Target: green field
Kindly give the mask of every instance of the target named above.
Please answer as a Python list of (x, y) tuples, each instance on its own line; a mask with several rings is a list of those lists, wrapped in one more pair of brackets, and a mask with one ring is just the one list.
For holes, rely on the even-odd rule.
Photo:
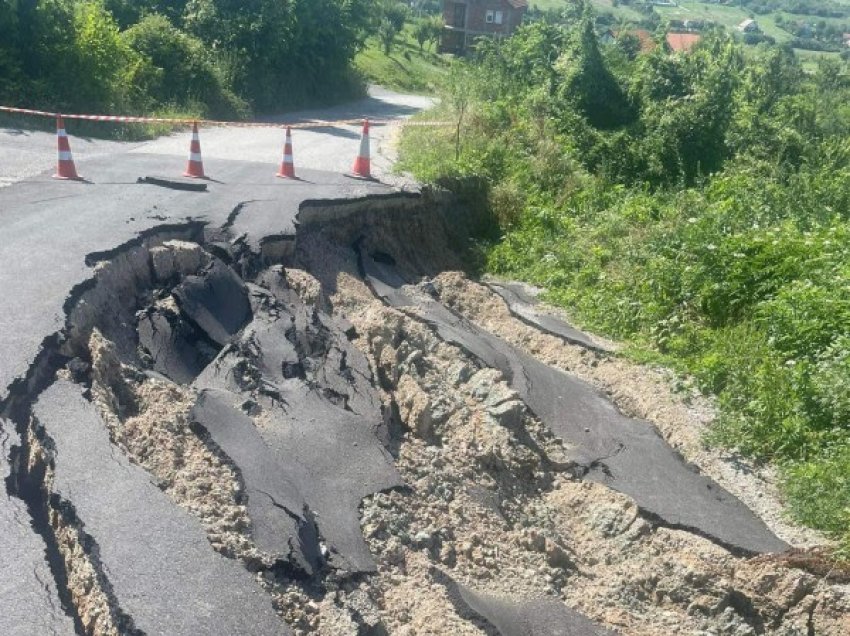
[(800, 49), (794, 49), (794, 53), (801, 61), (803, 69), (807, 72), (812, 73), (817, 69), (818, 62), (819, 60), (829, 58), (838, 59), (839, 54), (834, 52), (829, 52), (815, 51)]
[(388, 88), (418, 93), (433, 94), (448, 69), (448, 60), (445, 56), (435, 53), (427, 44), (424, 50), (420, 51), (418, 43), (413, 38), (410, 25), (407, 25), (398, 37), (389, 55), (385, 54), (377, 38), (369, 38), (366, 46), (356, 57), (354, 63), (356, 68), (368, 82), (380, 84)]
[[(606, 12), (612, 13), (620, 19), (626, 21), (632, 21), (636, 22), (641, 19), (642, 15), (640, 12), (633, 8), (623, 5), (615, 8), (612, 4), (612, 0), (591, 0), (591, 3), (599, 14)], [(568, 4), (569, 0), (531, 0), (529, 5), (542, 10), (557, 9), (564, 7)]]
[[(679, 0), (677, 7), (655, 7), (655, 11), (661, 16), (663, 23), (669, 20), (679, 19), (710, 20), (733, 31), (744, 19), (752, 17), (750, 12), (740, 7), (705, 3), (697, 0)], [(814, 16), (805, 16), (781, 12), (776, 12), (771, 14), (754, 16), (764, 33), (772, 37), (779, 43), (789, 42), (794, 38), (791, 34), (777, 26), (775, 19), (781, 13), (784, 20), (811, 21), (824, 21), (837, 24), (850, 23), (850, 19), (822, 18)], [(638, 22), (643, 16), (633, 8), (622, 5), (614, 7), (611, 0), (591, 0), (597, 12), (610, 12), (623, 22)], [(838, 53), (820, 52), (795, 49), (795, 53), (800, 57), (807, 71), (813, 71), (819, 59), (826, 57), (838, 57)], [(554, 9), (568, 5), (568, 0), (532, 0), (531, 5), (543, 9)], [(843, 4), (850, 5), (850, 0), (839, 0)]]

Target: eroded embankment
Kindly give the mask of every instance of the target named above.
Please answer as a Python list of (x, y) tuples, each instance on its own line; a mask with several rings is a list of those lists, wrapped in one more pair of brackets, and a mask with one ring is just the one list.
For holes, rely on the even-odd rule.
[[(93, 277), (68, 297), (66, 329), (45, 340), (43, 352), (2, 408), (22, 439), (14, 448), (9, 493), (24, 500), (43, 542), (58, 593), (79, 634), (169, 633), (474, 634), (670, 634), (847, 634), (850, 602), (841, 571), (828, 571), (828, 562), (806, 554), (780, 558), (752, 554), (785, 547), (767, 527), (791, 544), (814, 539), (780, 518), (771, 490), (732, 471), (698, 442), (709, 407), (695, 408), (656, 374), (648, 376), (611, 354), (512, 313), (499, 294), (464, 277), (453, 249), (463, 228), (445, 199), (427, 194), (378, 197), (343, 203), (311, 203), (301, 209), (296, 236), (247, 240), (195, 224), (160, 229), (107, 254), (92, 255)], [(629, 492), (641, 457), (623, 450), (632, 432), (620, 411), (636, 418), (635, 431), (661, 430), (649, 442), (671, 467), (723, 493), (718, 500), (743, 519), (744, 534), (721, 530), (729, 519), (712, 519), (666, 506), (659, 493), (675, 498), (686, 478), (658, 484), (651, 498)], [(596, 435), (606, 424), (599, 410), (579, 408), (589, 393), (572, 383), (575, 400), (565, 399), (559, 384), (579, 379), (605, 391), (617, 406), (599, 407), (618, 424), (606, 439)], [(685, 466), (691, 460), (714, 481)], [(541, 374), (551, 383), (544, 392), (536, 378)], [(737, 501), (749, 503), (766, 525)]]

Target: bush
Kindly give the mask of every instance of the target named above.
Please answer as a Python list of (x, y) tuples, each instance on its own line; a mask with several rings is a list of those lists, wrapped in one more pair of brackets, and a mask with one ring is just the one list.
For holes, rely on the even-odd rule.
[(566, 306), (584, 325), (627, 341), (695, 378), (700, 389), (717, 397), (721, 414), (709, 440), (776, 463), (783, 473), (792, 508), (800, 520), (835, 533), (850, 546), (850, 172), (850, 88), (846, 68), (830, 62), (808, 76), (790, 51), (763, 46), (747, 53), (727, 35), (711, 34), (688, 56), (667, 57), (661, 51), (631, 60), (599, 57), (582, 24), (570, 29), (544, 24), (526, 26), (510, 41), (481, 47), (477, 61), (454, 72), (440, 117), (462, 122), (458, 155), (452, 134), (406, 129), (402, 143), (403, 168), (451, 188), (462, 189), (455, 181), (472, 175), (487, 185), (486, 196), (468, 203), (485, 209), (474, 216), (492, 223), (485, 263), (488, 271), (545, 286), (550, 301)]
[(186, 105), (195, 104), (203, 105), (205, 115), (224, 118), (241, 117), (248, 115), (248, 106), (227, 88), (222, 74), (213, 63), (201, 42), (172, 26), (166, 17), (152, 13), (123, 33), (122, 38), (129, 48), (140, 56), (140, 61), (133, 70), (133, 85), (138, 92), (138, 100), (148, 99), (148, 108), (158, 108), (168, 104)]

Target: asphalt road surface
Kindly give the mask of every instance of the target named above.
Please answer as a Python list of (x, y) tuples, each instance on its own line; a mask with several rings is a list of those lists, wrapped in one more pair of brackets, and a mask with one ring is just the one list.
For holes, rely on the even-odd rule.
[[(273, 175), (282, 160), (284, 130), (279, 128), (237, 128), (218, 127), (199, 130), (206, 174), (213, 178), (220, 178), (219, 161), (252, 161), (266, 164)], [(65, 122), (70, 139), (72, 152), (81, 175), (96, 182), (102, 182), (109, 177), (99, 171), (97, 164), (89, 168), (91, 160), (127, 153), (160, 155), (162, 159), (160, 174), (177, 176), (184, 170), (189, 150), (190, 133), (185, 130), (147, 142), (125, 143), (75, 136), (73, 119)], [(296, 171), (302, 168), (341, 173), (350, 170), (359, 147), (360, 126), (343, 126), (293, 131), (293, 142)], [(54, 169), (56, 162), (56, 135), (48, 132), (0, 128), (0, 188)], [(397, 94), (378, 87), (371, 87), (367, 98), (352, 103), (330, 108), (296, 112), (267, 119), (274, 122), (291, 123), (356, 119), (364, 117), (374, 119), (397, 119), (409, 116), (431, 105), (434, 101), (426, 97)], [(392, 126), (373, 126), (371, 132), (373, 174), (385, 181), (395, 179), (389, 172), (395, 157), (391, 142), (398, 129)]]
[[(384, 410), (368, 360), (349, 341), (353, 327), (301, 299), (278, 266), (261, 257), (312, 230), (298, 225), (298, 212), (305, 201), (409, 198), (387, 183), (346, 176), (359, 146), (359, 128), (347, 127), (295, 132), (295, 159), (300, 181), (276, 179), (284, 133), (274, 128), (218, 128), (201, 131), (207, 191), (191, 191), (139, 182), (140, 177), (177, 177), (185, 167), (189, 135), (180, 133), (138, 145), (71, 138), (82, 182), (51, 180), (56, 138), (44, 133), (0, 130), (0, 208), (0, 477), (7, 485), (0, 506), (0, 610), (0, 634), (83, 633), (82, 618), (73, 611), (75, 587), (66, 580), (63, 549), (48, 521), (48, 511), (83, 533), (79, 552), (88, 558), (125, 634), (290, 634), (255, 577), (239, 561), (214, 551), (199, 520), (172, 501), (149, 472), (115, 442), (87, 386), (108, 383), (117, 420), (138, 405), (132, 392), (154, 376), (183, 385), (194, 398), (185, 425), (237, 473), (254, 545), (275, 559), (275, 567), (293, 578), (361, 575), (376, 572), (376, 563), (362, 534), (359, 508), (365, 496), (406, 487), (395, 465), (389, 436), (392, 408)], [(460, 346), (485, 366), (499, 369), (528, 406), (569, 448), (578, 475), (629, 495), (652, 521), (695, 532), (745, 554), (786, 548), (741, 502), (685, 463), (647, 422), (628, 419), (591, 387), (520, 352), (492, 334), (476, 328), (433, 299), (410, 297), (399, 272), (362, 254), (363, 274), (379, 298), (429, 324), (443, 340)], [(457, 607), (492, 626), (501, 635), (608, 634), (559, 602), (494, 597), (447, 581)], [(347, 106), (286, 116), (285, 121), (407, 117), (430, 101), (374, 90), (369, 98)], [(590, 348), (599, 345), (561, 320), (545, 314), (518, 288), (500, 287), (514, 314), (543, 330)], [(97, 325), (118, 351), (112, 381), (61, 346), (84, 348), (91, 328)], [(374, 173), (391, 182), (393, 126), (374, 128)], [(155, 230), (156, 249), (139, 246)], [(199, 244), (163, 241), (188, 235)], [(174, 266), (157, 265), (156, 250)], [(327, 209), (329, 229), (339, 220)]]
[[(501, 370), (510, 384), (537, 417), (568, 444), (576, 468), (584, 479), (599, 482), (632, 497), (641, 509), (667, 525), (697, 532), (738, 551), (749, 553), (781, 551), (789, 547), (773, 534), (762, 521), (737, 499), (712, 480), (700, 474), (666, 443), (651, 423), (624, 417), (609, 400), (585, 383), (529, 356), (494, 335), (467, 322), (437, 301), (409, 297), (404, 290), (405, 279), (391, 266), (377, 262), (365, 254), (360, 257), (369, 285), (391, 306), (405, 310), (429, 325), (446, 341), (454, 343), (480, 360), (487, 366)], [(587, 340), (587, 335), (570, 332), (570, 341)]]
[[(0, 408), (13, 412), (36, 395), (28, 395), (42, 380), (31, 373), (47, 338), (65, 328), (67, 309), (91, 283), (96, 263), (155, 228), (203, 223), (213, 228), (235, 223), (237, 231), (260, 236), (292, 235), (299, 206), (304, 200), (354, 198), (393, 191), (385, 184), (346, 177), (359, 148), (358, 126), (296, 132), (294, 144), (299, 182), (274, 178), (282, 155), (283, 131), (275, 128), (220, 128), (200, 131), (209, 191), (190, 192), (137, 183), (141, 176), (179, 177), (185, 168), (190, 136), (185, 131), (146, 143), (121, 143), (75, 137), (72, 122), (67, 123), (77, 167), (85, 182), (53, 181), (57, 150), (54, 133), (0, 128), (0, 291)], [(98, 547), (102, 567), (109, 572), (114, 601), (132, 616), (136, 628), (150, 634), (247, 633), (289, 633), (252, 577), (237, 563), (213, 552), (196, 521), (169, 502), (143, 471), (116, 453), (97, 414), (72, 384), (54, 384), (38, 401), (37, 414), (58, 450), (53, 496), (70, 502)], [(67, 599), (60, 598), (47, 557), (59, 558), (33, 529), (35, 525), (24, 501), (3, 491), (0, 508), (0, 634), (68, 634), (76, 632)], [(390, 461), (384, 459), (382, 473), (356, 481), (340, 492), (346, 507), (331, 508), (331, 494), (309, 490), (303, 494), (329, 519), (341, 519), (336, 548), (340, 559), (351, 557), (351, 569), (374, 569), (360, 533), (356, 509), (363, 494), (399, 483)], [(359, 117), (401, 119), (428, 105), (430, 100), (373, 90), (369, 98), (343, 107), (299, 113), (279, 118), (287, 122)], [(392, 157), (388, 145), (397, 128), (382, 125), (372, 129), (373, 173), (388, 180)], [(9, 461), (20, 442), (10, 421), (0, 420), (0, 478), (14, 471)], [(384, 455), (377, 442), (350, 456), (355, 465), (369, 452)], [(257, 212), (250, 221), (239, 221), (238, 212)], [(330, 426), (344, 426), (353, 415), (349, 413)], [(303, 441), (304, 451), (326, 457)], [(372, 417), (369, 431), (379, 428)]]

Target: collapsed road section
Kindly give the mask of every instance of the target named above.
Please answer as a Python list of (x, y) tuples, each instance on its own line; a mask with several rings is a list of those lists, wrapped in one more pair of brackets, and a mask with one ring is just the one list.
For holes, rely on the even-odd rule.
[[(771, 555), (789, 548), (758, 515), (670, 447), (648, 417), (629, 418), (595, 388), (482, 327), (441, 296), (443, 271), (460, 268), (450, 240), (463, 234), (462, 220), (444, 196), (424, 192), (302, 204), (296, 223), (282, 229), (269, 205), (243, 201), (220, 228), (193, 222), (151, 230), (138, 240), (91, 257), (92, 275), (67, 298), (65, 328), (45, 338), (42, 352), (3, 404), (3, 467), (7, 493), (0, 518), (17, 550), (3, 549), (3, 567), (20, 585), (0, 584), (4, 633), (153, 634), (514, 634), (846, 633), (850, 602), (837, 572), (816, 577), (817, 559), (797, 558), (810, 572)], [(519, 288), (476, 286), (474, 292), (504, 306), (508, 319), (600, 361), (614, 356), (588, 336), (528, 302)]]

